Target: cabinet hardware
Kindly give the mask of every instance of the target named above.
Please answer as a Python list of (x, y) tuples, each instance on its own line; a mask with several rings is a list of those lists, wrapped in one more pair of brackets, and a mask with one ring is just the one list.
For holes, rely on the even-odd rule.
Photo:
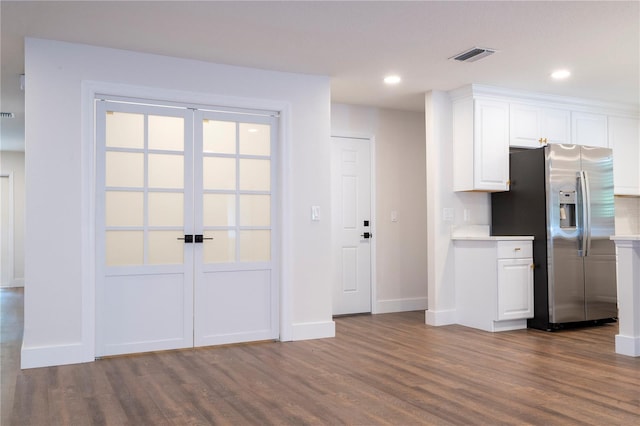
[(177, 240), (183, 240), (185, 244), (189, 243), (193, 243), (193, 235), (184, 235), (184, 237), (178, 237)]
[(520, 247), (516, 247), (515, 249), (514, 247), (514, 251), (519, 251), (522, 249)]

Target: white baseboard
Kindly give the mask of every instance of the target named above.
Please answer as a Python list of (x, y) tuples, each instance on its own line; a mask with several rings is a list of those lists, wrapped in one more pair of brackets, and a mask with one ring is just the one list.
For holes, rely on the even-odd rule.
[(413, 298), (395, 299), (381, 300), (377, 301), (376, 306), (375, 314), (391, 313), (396, 312), (403, 312), (421, 310), (426, 310), (428, 305), (426, 296), (423, 298)]
[(425, 313), (425, 322), (427, 325), (438, 326), (456, 324), (456, 310), (444, 310), (440, 311), (426, 310)]
[(62, 345), (35, 347), (25, 347), (23, 343), (21, 351), (21, 368), (24, 369), (63, 365), (82, 363), (95, 361), (94, 359), (87, 356), (88, 352), (83, 344)]
[(328, 321), (324, 322), (314, 322), (293, 324), (292, 330), (293, 341), (336, 337), (335, 336), (335, 321)]
[(640, 337), (635, 337), (620, 335), (619, 334), (615, 336), (615, 349), (616, 353), (620, 354), (625, 355), (636, 357), (640, 356)]
[(13, 280), (11, 284), (12, 287), (24, 287), (24, 278), (17, 278)]

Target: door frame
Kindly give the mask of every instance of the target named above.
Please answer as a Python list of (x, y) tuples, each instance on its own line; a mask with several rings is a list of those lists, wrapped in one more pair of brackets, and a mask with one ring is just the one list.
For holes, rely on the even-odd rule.
[(86, 361), (94, 361), (96, 350), (96, 192), (95, 186), (96, 168), (95, 164), (96, 146), (96, 122), (95, 101), (103, 97), (118, 98), (116, 97), (141, 99), (167, 104), (175, 103), (185, 106), (194, 106), (211, 109), (218, 108), (233, 111), (259, 110), (279, 113), (279, 130), (277, 144), (277, 167), (279, 202), (277, 219), (280, 227), (279, 248), (279, 317), (279, 341), (293, 341), (293, 292), (292, 273), (293, 265), (292, 222), (292, 192), (293, 180), (291, 176), (292, 165), (291, 156), (292, 147), (290, 131), (291, 107), (290, 102), (255, 98), (233, 97), (214, 94), (167, 89), (154, 87), (86, 80), (81, 83), (81, 138), (82, 142), (80, 155), (82, 166), (81, 190), (82, 194), (81, 207), (82, 216), (80, 225), (82, 230), (81, 248), (82, 300), (82, 344), (77, 347), (79, 356)]
[[(377, 242), (376, 235), (378, 235), (377, 230), (376, 208), (377, 204), (376, 195), (377, 194), (376, 187), (376, 140), (374, 135), (358, 133), (344, 132), (331, 132), (331, 139), (335, 138), (356, 139), (365, 140), (369, 142), (370, 146), (370, 162), (371, 210), (370, 215), (371, 225), (370, 229), (374, 238), (370, 239), (371, 261), (370, 274), (371, 272), (371, 314), (377, 314), (379, 311), (377, 304), (377, 278), (376, 269), (377, 271), (376, 252)], [(336, 234), (336, 225), (332, 222), (332, 249), (337, 245), (334, 236)], [(335, 275), (334, 280), (339, 279)]]
[(0, 174), (0, 178), (8, 178), (8, 192), (7, 196), (8, 204), (7, 206), (8, 210), (8, 227), (6, 231), (7, 233), (7, 243), (9, 247), (9, 252), (3, 254), (7, 259), (7, 265), (9, 281), (6, 286), (0, 285), (0, 287), (6, 288), (19, 287), (16, 283), (14, 272), (14, 225), (15, 227), (14, 218), (14, 179), (13, 172)]

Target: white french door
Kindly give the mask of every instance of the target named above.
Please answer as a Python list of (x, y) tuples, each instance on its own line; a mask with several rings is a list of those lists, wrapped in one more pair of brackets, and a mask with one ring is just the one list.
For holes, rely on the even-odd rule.
[(276, 118), (267, 115), (242, 114), (100, 100), (96, 108), (96, 355), (101, 356), (278, 338), (278, 289), (276, 237), (275, 148)]

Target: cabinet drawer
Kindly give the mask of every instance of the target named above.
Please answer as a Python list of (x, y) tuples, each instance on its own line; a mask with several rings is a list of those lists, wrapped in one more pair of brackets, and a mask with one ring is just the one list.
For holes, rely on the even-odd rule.
[(520, 258), (532, 258), (532, 242), (528, 240), (523, 240), (521, 241), (499, 241), (497, 245), (497, 258), (501, 259)]

